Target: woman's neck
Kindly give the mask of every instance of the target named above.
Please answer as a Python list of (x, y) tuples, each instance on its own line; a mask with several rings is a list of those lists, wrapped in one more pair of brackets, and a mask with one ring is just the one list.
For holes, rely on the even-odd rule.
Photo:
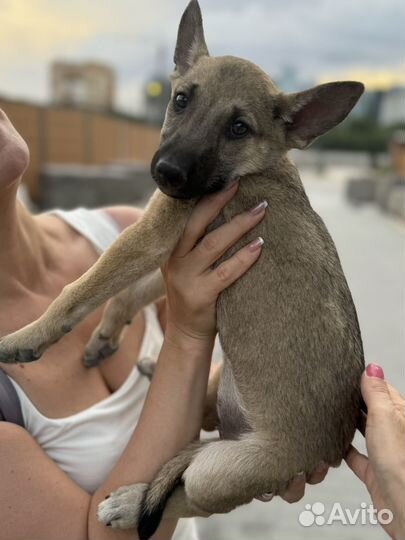
[(47, 247), (46, 236), (41, 230), (36, 220), (16, 198), (17, 185), (13, 184), (2, 189), (0, 195), (0, 294), (3, 298), (25, 290), (35, 291), (43, 283), (47, 265)]

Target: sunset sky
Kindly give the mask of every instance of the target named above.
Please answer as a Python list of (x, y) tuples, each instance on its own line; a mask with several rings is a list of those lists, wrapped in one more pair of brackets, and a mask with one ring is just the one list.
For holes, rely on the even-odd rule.
[[(363, 80), (369, 88), (386, 88), (393, 84), (405, 83), (405, 1), (400, 0), (200, 0), (205, 22), (207, 44), (213, 55), (231, 54), (247, 58), (257, 63), (276, 78), (286, 65), (295, 68), (299, 81), (312, 82), (348, 78)], [(117, 104), (119, 108), (134, 112), (139, 111), (142, 105), (141, 96), (143, 81), (154, 74), (159, 65), (170, 71), (178, 22), (187, 2), (183, 0), (92, 0), (0, 0), (0, 95), (39, 101), (48, 100), (48, 65), (54, 59), (103, 61), (115, 66), (118, 79)]]

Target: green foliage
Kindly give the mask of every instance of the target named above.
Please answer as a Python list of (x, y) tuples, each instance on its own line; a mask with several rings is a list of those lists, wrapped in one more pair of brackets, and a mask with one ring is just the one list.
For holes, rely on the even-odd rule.
[(348, 119), (339, 126), (316, 141), (313, 148), (332, 150), (364, 151), (372, 153), (387, 151), (388, 144), (393, 132), (396, 130), (405, 128), (400, 124), (385, 127), (378, 125), (375, 121), (368, 119)]

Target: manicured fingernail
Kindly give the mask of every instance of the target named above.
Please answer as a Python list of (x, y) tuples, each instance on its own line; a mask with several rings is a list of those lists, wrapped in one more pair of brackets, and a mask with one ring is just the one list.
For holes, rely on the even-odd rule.
[(262, 202), (252, 209), (250, 210), (251, 214), (256, 215), (257, 215), (263, 212), (268, 206), (268, 205), (267, 201), (262, 201)]
[(274, 494), (272, 493), (265, 493), (257, 497), (257, 501), (258, 500), (262, 502), (269, 502), (274, 498)]
[(252, 252), (254, 252), (258, 250), (263, 246), (264, 242), (263, 238), (261, 237), (258, 238), (249, 244), (249, 250)]
[(376, 377), (382, 379), (384, 379), (384, 372), (382, 368), (378, 365), (374, 364), (369, 364), (366, 369), (366, 372), (368, 376), (372, 377)]

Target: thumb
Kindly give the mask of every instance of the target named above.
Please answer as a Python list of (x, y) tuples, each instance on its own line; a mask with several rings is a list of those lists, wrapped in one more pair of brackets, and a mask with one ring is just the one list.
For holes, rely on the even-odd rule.
[(386, 409), (387, 407), (392, 405), (392, 402), (388, 387), (384, 379), (384, 373), (381, 367), (375, 364), (369, 364), (363, 374), (361, 381), (361, 389), (365, 403), (366, 403), (369, 415), (374, 414), (377, 410)]

